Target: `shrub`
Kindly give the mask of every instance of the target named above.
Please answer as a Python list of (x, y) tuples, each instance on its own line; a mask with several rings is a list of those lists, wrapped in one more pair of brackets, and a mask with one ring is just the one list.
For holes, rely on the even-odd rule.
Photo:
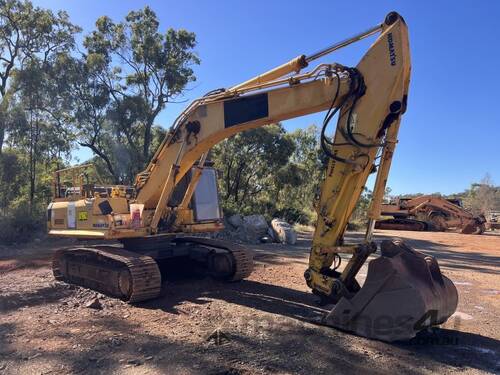
[(27, 206), (23, 205), (18, 207), (17, 207), (4, 216), (0, 216), (0, 243), (6, 245), (14, 243), (25, 242), (32, 240), (35, 236), (43, 231), (45, 227), (45, 215), (39, 212), (35, 214), (31, 215)]

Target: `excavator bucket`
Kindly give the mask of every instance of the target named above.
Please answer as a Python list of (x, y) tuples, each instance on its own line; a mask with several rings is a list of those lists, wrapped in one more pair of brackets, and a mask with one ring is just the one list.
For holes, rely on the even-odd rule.
[(430, 326), (443, 323), (455, 312), (458, 301), (458, 296), (456, 288), (450, 280), (441, 274), (438, 264), (435, 258), (414, 250), (399, 240), (382, 241), (381, 248), (381, 256), (369, 262), (366, 280), (362, 288), (350, 299), (343, 297), (327, 315), (324, 320), (325, 324), (366, 337), (386, 341), (407, 340), (413, 338), (417, 332)]

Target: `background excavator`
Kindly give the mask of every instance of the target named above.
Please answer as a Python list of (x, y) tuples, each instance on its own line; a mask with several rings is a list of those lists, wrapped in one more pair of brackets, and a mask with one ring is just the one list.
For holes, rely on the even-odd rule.
[(424, 195), (413, 198), (398, 198), (386, 204), (381, 204), (381, 216), (393, 216), (393, 219), (378, 220), (375, 226), (376, 229), (410, 230), (417, 231), (445, 231), (451, 229), (457, 229), (464, 234), (481, 234), (485, 232), (486, 228), (486, 219), (483, 215), (475, 216), (463, 208), (459, 199), (448, 199), (437, 196)]
[[(188, 234), (222, 230), (222, 216), (218, 201), (215, 170), (204, 165), (212, 145), (240, 132), (311, 113), (326, 111), (321, 136), (321, 146), (327, 158), (319, 197), (315, 203), (318, 215), (308, 267), (304, 274), (307, 285), (326, 302), (335, 303), (335, 307), (324, 317), (322, 323), (368, 337), (390, 341), (410, 338), (423, 328), (446, 321), (457, 308), (457, 292), (452, 282), (442, 275), (435, 259), (412, 249), (400, 241), (385, 241), (380, 246), (381, 254), (370, 262), (363, 288), (356, 280), (358, 271), (378, 247), (372, 240), (374, 224), (377, 219), (397, 138), (401, 116), (406, 110), (410, 71), (410, 58), (407, 26), (399, 14), (391, 12), (380, 25), (309, 56), (301, 55), (282, 65), (229, 89), (217, 89), (192, 102), (177, 119), (145, 170), (139, 174), (133, 187), (104, 187), (83, 181), (80, 186), (64, 187), (58, 172), (55, 177), (53, 202), (48, 207), (49, 235), (85, 239), (118, 240), (122, 245), (81, 246), (57, 251), (53, 259), (53, 271), (56, 279), (92, 288), (132, 303), (158, 297), (162, 279), (158, 264), (174, 259), (183, 263), (205, 268), (207, 273), (218, 279), (230, 281), (240, 280), (250, 275), (253, 265), (252, 252), (239, 245)], [(365, 239), (360, 243), (347, 244), (343, 239), (347, 224), (369, 175), (377, 172)], [(378, 37), (356, 67), (348, 67), (335, 63), (323, 63), (309, 71), (302, 72), (311, 62), (352, 43), (377, 33)], [(328, 136), (328, 124), (338, 114), (337, 126), (333, 137)], [(349, 260), (340, 273), (341, 253)], [(76, 177), (83, 175), (77, 170), (65, 170)]]

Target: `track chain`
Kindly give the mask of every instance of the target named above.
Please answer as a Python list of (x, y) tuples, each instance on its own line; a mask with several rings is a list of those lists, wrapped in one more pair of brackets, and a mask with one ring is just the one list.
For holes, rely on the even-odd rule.
[(177, 242), (190, 242), (226, 250), (232, 255), (235, 263), (235, 267), (234, 274), (229, 279), (229, 281), (238, 281), (247, 278), (252, 273), (254, 264), (253, 259), (253, 251), (241, 245), (226, 241), (212, 239), (199, 237), (182, 237), (174, 239)]
[[(161, 274), (157, 264), (153, 258), (111, 246), (93, 246), (91, 247), (64, 249), (57, 250), (53, 257), (52, 266), (54, 277), (58, 280), (91, 288), (124, 300), (130, 303), (134, 303), (159, 297), (161, 286)], [(124, 293), (120, 286), (120, 273), (128, 272), (128, 292)], [(69, 261), (72, 266), (65, 266)], [(78, 272), (74, 272), (76, 266)]]

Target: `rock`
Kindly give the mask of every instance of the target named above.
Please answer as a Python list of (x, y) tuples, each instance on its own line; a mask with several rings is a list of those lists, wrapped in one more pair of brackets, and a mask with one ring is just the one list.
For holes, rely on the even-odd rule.
[(275, 234), (273, 229), (272, 226), (268, 228), (267, 236), (272, 240), (272, 242), (276, 241), (277, 239), (275, 238)]
[(291, 225), (284, 221), (276, 218), (271, 221), (271, 226), (275, 234), (275, 239), (279, 242), (287, 244), (294, 245), (297, 240), (297, 236), (296, 232)]
[(101, 303), (99, 299), (100, 298), (96, 298), (98, 297), (94, 298), (85, 304), (86, 309), (87, 308), (90, 308), (98, 310), (100, 310), (103, 308)]
[(242, 226), (243, 224), (243, 219), (242, 215), (238, 214), (236, 214), (227, 218), (227, 222), (232, 226), (235, 228), (238, 228)]
[(131, 359), (127, 361), (127, 364), (135, 366), (141, 366), (143, 362), (138, 359)]
[(261, 215), (250, 215), (243, 218), (243, 224), (247, 232), (253, 233), (259, 237), (265, 236), (269, 227), (265, 218)]
[(243, 216), (239, 214), (236, 214), (229, 217), (225, 218), (225, 228), (223, 231), (216, 233), (211, 236), (213, 238), (227, 240), (239, 243), (248, 243), (257, 244), (263, 242), (273, 241), (273, 234), (268, 225), (265, 218), (261, 215), (255, 215)]

